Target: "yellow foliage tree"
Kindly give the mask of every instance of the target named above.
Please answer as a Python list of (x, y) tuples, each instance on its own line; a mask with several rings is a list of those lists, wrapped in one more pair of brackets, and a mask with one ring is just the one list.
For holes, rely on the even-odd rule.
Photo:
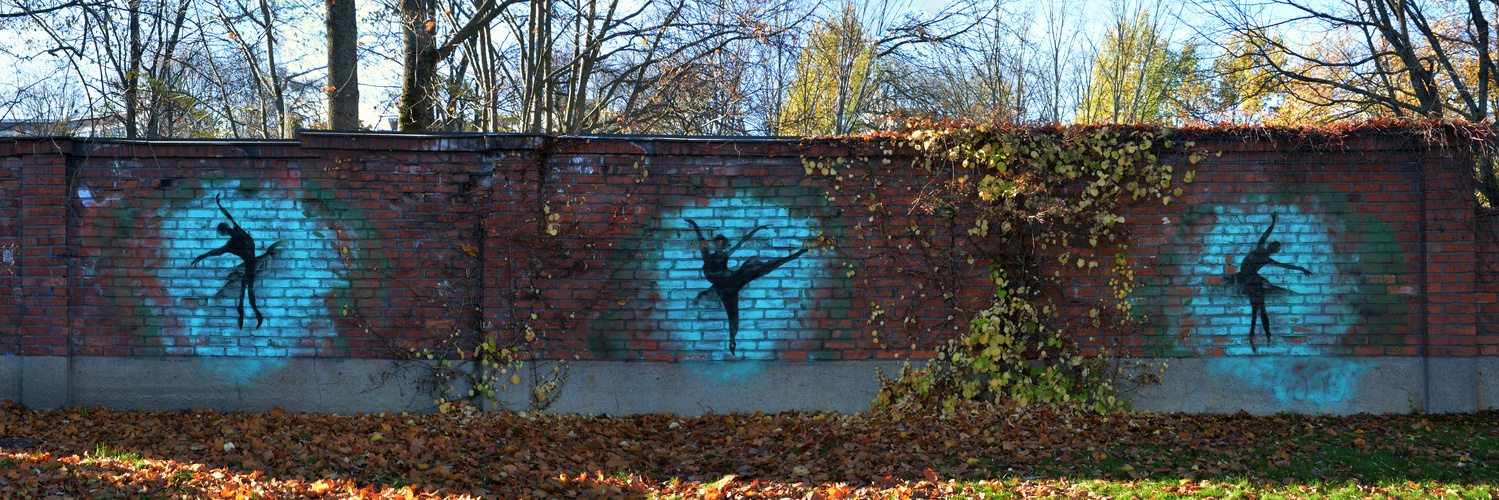
[[(1215, 77), (1208, 83), (1209, 87), (1203, 94), (1207, 101), (1196, 106), (1201, 110), (1199, 120), (1206, 123), (1260, 123), (1278, 114), (1286, 100), (1286, 82), (1258, 60), (1247, 37), (1235, 32), (1221, 45), (1222, 53), (1213, 61), (1211, 74)], [(1284, 65), (1285, 54), (1270, 53), (1265, 55)]]
[(1186, 104), (1194, 99), (1188, 95), (1182, 95), (1181, 91), (1204, 87), (1194, 80), (1198, 77), (1195, 70), (1198, 59), (1195, 45), (1187, 44), (1178, 50), (1172, 48), (1148, 12), (1142, 9), (1132, 17), (1120, 17), (1105, 35), (1104, 42), (1094, 60), (1091, 83), (1074, 120), (1079, 123), (1170, 123), (1190, 114)]
[(810, 40), (798, 59), (793, 80), (785, 98), (776, 126), (776, 134), (801, 136), (849, 134), (867, 128), (866, 113), (874, 99), (880, 75), (873, 42), (859, 18), (855, 4), (846, 2), (837, 15), (821, 22), (810, 32)]

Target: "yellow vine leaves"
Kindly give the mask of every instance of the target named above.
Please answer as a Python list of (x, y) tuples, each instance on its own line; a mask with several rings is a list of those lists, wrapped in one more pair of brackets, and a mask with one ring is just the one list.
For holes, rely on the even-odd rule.
[[(882, 379), (883, 389), (872, 406), (885, 409), (911, 405), (939, 405), (950, 409), (959, 400), (983, 399), (1017, 403), (1079, 404), (1101, 412), (1120, 406), (1116, 384), (1121, 373), (1145, 373), (1152, 367), (1135, 365), (1104, 344), (1083, 345), (1081, 328), (1065, 328), (1066, 320), (1043, 289), (1066, 289), (1071, 276), (1104, 267), (1113, 304), (1095, 304), (1084, 321), (1096, 331), (1133, 325), (1131, 294), (1137, 285), (1124, 240), (1124, 205), (1158, 202), (1165, 206), (1184, 193), (1176, 184), (1193, 182), (1194, 172), (1181, 172), (1163, 159), (1176, 157), (1194, 165), (1205, 158), (1193, 142), (1173, 140), (1169, 129), (1141, 126), (1016, 127), (981, 125), (922, 127), (897, 138), (895, 146), (915, 149), (920, 164), (934, 177), (977, 178), (965, 202), (974, 206), (970, 237), (997, 239), (1007, 251), (1030, 252), (1030, 256), (996, 259), (989, 272), (995, 287), (994, 303), (970, 320), (968, 333), (939, 350), (938, 359), (920, 368), (905, 367), (896, 379)], [(837, 175), (826, 163), (808, 165), (808, 171)], [(1138, 382), (1149, 377), (1125, 377)]]

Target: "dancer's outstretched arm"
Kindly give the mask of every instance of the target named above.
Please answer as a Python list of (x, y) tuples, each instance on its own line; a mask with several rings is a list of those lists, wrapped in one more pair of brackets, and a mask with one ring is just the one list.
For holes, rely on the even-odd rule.
[(215, 200), (221, 212), (228, 218), (230, 223), (237, 229), (242, 229), (240, 225), (237, 222), (222, 204), (220, 200), (220, 196), (216, 194)]
[(752, 236), (757, 232), (762, 229), (768, 228), (768, 225), (762, 225), (752, 229), (751, 231), (739, 239), (739, 241), (727, 252), (732, 253), (741, 247)]
[(196, 258), (191, 262), (190, 266), (196, 266), (204, 259), (224, 254), (229, 252), (228, 246), (227, 244), (219, 248), (212, 250), (201, 255)]
[(1266, 242), (1270, 236), (1273, 231), (1277, 221), (1278, 214), (1272, 212), (1272, 223), (1263, 234), (1260, 238), (1258, 242), (1257, 247), (1264, 247)]
[(1312, 274), (1308, 269), (1303, 267), (1279, 262), (1272, 259), (1266, 264), (1269, 265), (1286, 269), (1295, 270), (1300, 271), (1306, 274)]
[(690, 219), (686, 219), (688, 223), (692, 226), (696, 234), (700, 250), (705, 260), (710, 256), (712, 252), (709, 248), (707, 241), (697, 223)]

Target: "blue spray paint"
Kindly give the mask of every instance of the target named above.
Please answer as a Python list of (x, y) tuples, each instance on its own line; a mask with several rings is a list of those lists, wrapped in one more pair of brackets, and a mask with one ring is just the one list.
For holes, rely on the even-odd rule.
[[(1337, 353), (1340, 341), (1360, 322), (1358, 274), (1350, 271), (1359, 268), (1361, 255), (1339, 247), (1338, 236), (1346, 233), (1341, 224), (1316, 213), (1306, 213), (1300, 204), (1267, 204), (1250, 206), (1214, 206), (1211, 223), (1196, 227), (1188, 242), (1200, 245), (1200, 251), (1187, 253), (1173, 284), (1190, 289), (1192, 294), (1170, 310), (1174, 323), (1172, 331), (1191, 333), (1176, 343), (1200, 355), (1211, 349), (1222, 349), (1223, 356), (1215, 356), (1208, 361), (1208, 370), (1218, 375), (1242, 381), (1247, 386), (1269, 391), (1282, 403), (1337, 405), (1355, 396), (1363, 367), (1354, 361), (1325, 357)], [(1276, 261), (1306, 268), (1311, 274), (1275, 266), (1262, 267), (1257, 274), (1279, 293), (1263, 294), (1272, 339), (1255, 347), (1249, 343), (1250, 328), (1254, 318), (1250, 299), (1233, 277), (1272, 221), (1272, 213), (1279, 216), (1270, 240), (1283, 243), (1273, 257)]]
[(1208, 348), (1222, 348), (1225, 355), (1245, 355), (1257, 352), (1248, 339), (1252, 318), (1250, 301), (1232, 281), (1233, 275), (1271, 222), (1271, 214), (1279, 214), (1272, 240), (1283, 242), (1283, 248), (1273, 256), (1277, 261), (1306, 268), (1311, 274), (1267, 265), (1258, 272), (1269, 284), (1289, 291), (1266, 296), (1265, 304), (1271, 323), (1272, 342), (1258, 345), (1257, 353), (1277, 355), (1321, 355), (1356, 323), (1357, 306), (1346, 301), (1356, 299), (1357, 283), (1343, 271), (1357, 265), (1360, 254), (1338, 250), (1334, 238), (1342, 229), (1318, 215), (1304, 213), (1298, 205), (1264, 205), (1249, 213), (1238, 207), (1215, 207), (1216, 223), (1201, 230), (1201, 251), (1185, 256), (1176, 284), (1190, 288), (1193, 296), (1184, 298), (1179, 312), (1173, 315), (1179, 329), (1190, 328), (1192, 335), (1179, 342), (1201, 354)]
[(1356, 397), (1361, 375), (1365, 368), (1359, 362), (1329, 357), (1285, 357), (1275, 358), (1253, 357), (1216, 358), (1208, 363), (1208, 369), (1217, 376), (1232, 379), (1245, 386), (1272, 392), (1276, 400), (1284, 404), (1311, 404), (1329, 410)]
[[(277, 197), (266, 190), (250, 196), (227, 186), (205, 186), (204, 196), (184, 206), (163, 212), (160, 233), (163, 247), (159, 250), (164, 265), (154, 271), (166, 290), (165, 298), (147, 301), (169, 336), (163, 339), (168, 353), (236, 357), (236, 361), (218, 360), (204, 363), (233, 383), (245, 384), (259, 374), (282, 367), (287, 356), (313, 354), (337, 334), (329, 315), (328, 300), (337, 290), (347, 288), (336, 233), (323, 220), (308, 218), (300, 200)], [(225, 290), (240, 259), (223, 257), (204, 259), (198, 267), (189, 265), (194, 258), (225, 243), (214, 227), (225, 220), (214, 199), (217, 195), (225, 207), (255, 239), (257, 253), (264, 252), (272, 243), (280, 242), (275, 257), (258, 271), (257, 300), (266, 322), (258, 329), (238, 327), (237, 290)]]
[(797, 315), (812, 305), (812, 285), (827, 275), (824, 260), (812, 252), (786, 262), (771, 272), (746, 284), (739, 294), (738, 356), (729, 356), (729, 322), (724, 308), (714, 293), (703, 293), (712, 286), (704, 276), (702, 255), (695, 232), (687, 220), (697, 221), (705, 235), (720, 234), (734, 241), (761, 225), (767, 226), (732, 254), (728, 269), (739, 269), (747, 260), (779, 260), (804, 248), (804, 243), (820, 234), (815, 219), (795, 217), (790, 209), (741, 192), (733, 197), (712, 198), (706, 204), (665, 211), (660, 215), (658, 236), (641, 243), (641, 280), (651, 283), (643, 295), (656, 297), (650, 310), (642, 316), (674, 351), (702, 351), (708, 359), (775, 359), (775, 351), (790, 341), (813, 337)]

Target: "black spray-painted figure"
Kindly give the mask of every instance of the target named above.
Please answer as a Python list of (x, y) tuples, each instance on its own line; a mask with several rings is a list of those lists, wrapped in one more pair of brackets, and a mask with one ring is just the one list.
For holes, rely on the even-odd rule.
[(1281, 248), (1281, 243), (1277, 240), (1266, 243), (1274, 229), (1278, 214), (1272, 213), (1272, 223), (1259, 239), (1255, 247), (1242, 261), (1238, 271), (1229, 279), (1238, 286), (1238, 291), (1249, 298), (1252, 307), (1249, 339), (1252, 349), (1257, 352), (1257, 348), (1254, 343), (1254, 332), (1257, 320), (1261, 322), (1267, 344), (1271, 342), (1269, 329), (1270, 321), (1265, 305), (1265, 295), (1290, 293), (1288, 289), (1271, 284), (1268, 279), (1258, 274), (1263, 267), (1270, 266), (1300, 271), (1306, 274), (1312, 274), (1309, 270), (1303, 267), (1279, 262), (1272, 259), (1271, 255), (1277, 253)]
[(274, 243), (262, 254), (256, 257), (254, 238), (240, 226), (224, 207), (216, 194), (215, 200), (221, 212), (229, 219), (229, 223), (220, 222), (217, 226), (217, 231), (220, 235), (229, 237), (229, 241), (222, 246), (197, 257), (190, 264), (196, 266), (204, 259), (228, 253), (241, 258), (243, 262), (232, 270), (225, 285), (215, 297), (222, 295), (239, 284), (237, 307), (240, 328), (244, 327), (244, 303), (247, 295), (257, 321), (256, 328), (263, 324), (264, 318), (258, 307), (254, 287), (259, 277), (258, 272), (264, 269), (274, 255), (281, 242)]
[(739, 319), (738, 308), (738, 298), (741, 289), (752, 281), (761, 277), (807, 252), (806, 248), (801, 249), (788, 256), (772, 260), (750, 260), (743, 262), (738, 270), (730, 271), (728, 266), (730, 255), (746, 242), (756, 232), (769, 226), (757, 226), (744, 236), (731, 248), (727, 239), (722, 235), (715, 235), (710, 242), (694, 220), (686, 219), (695, 231), (702, 254), (704, 276), (712, 285), (710, 289), (699, 294), (699, 298), (710, 292), (715, 292), (720, 300), (727, 314), (730, 334), (730, 349), (731, 355), (735, 353)]

